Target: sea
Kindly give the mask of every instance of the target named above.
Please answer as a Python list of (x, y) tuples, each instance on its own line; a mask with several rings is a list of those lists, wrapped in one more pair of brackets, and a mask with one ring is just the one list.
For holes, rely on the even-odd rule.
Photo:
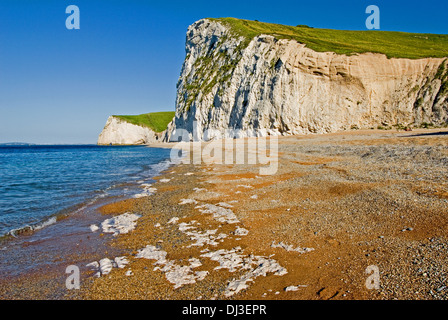
[(18, 146), (0, 146), (0, 237), (9, 236), (17, 237), (24, 230), (39, 230), (56, 223), (60, 217), (66, 217), (79, 212), (106, 199), (120, 199), (136, 197), (142, 192), (142, 185), (147, 185), (153, 182), (152, 178), (168, 168), (172, 163), (170, 159), (170, 149), (156, 148), (151, 148), (144, 146), (108, 146), (86, 145), (22, 145)]

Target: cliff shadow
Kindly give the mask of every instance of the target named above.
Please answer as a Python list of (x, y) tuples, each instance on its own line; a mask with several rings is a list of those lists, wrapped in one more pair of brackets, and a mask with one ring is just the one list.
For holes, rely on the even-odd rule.
[(440, 136), (447, 135), (448, 137), (448, 131), (443, 131), (439, 132), (423, 133), (422, 133), (407, 135), (400, 136), (401, 138), (412, 137), (417, 137), (434, 136)]

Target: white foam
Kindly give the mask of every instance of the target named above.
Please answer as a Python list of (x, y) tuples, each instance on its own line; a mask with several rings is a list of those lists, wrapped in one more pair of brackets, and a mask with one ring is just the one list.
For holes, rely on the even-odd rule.
[(192, 204), (197, 204), (198, 202), (196, 200), (192, 199), (181, 199), (179, 205)]
[(109, 274), (112, 270), (114, 268), (123, 268), (129, 263), (126, 257), (117, 257), (113, 260), (112, 260), (108, 258), (104, 258), (99, 261), (95, 261), (88, 264), (86, 266), (90, 268), (95, 271), (96, 271), (95, 276), (98, 277), (103, 276)]
[(150, 196), (154, 194), (157, 190), (156, 188), (152, 187), (152, 185), (150, 184), (142, 184), (143, 190), (141, 193), (137, 194), (134, 195), (134, 198), (138, 198)]
[(253, 282), (256, 277), (265, 276), (269, 273), (273, 273), (275, 275), (281, 276), (287, 273), (287, 270), (279, 265), (277, 261), (262, 256), (246, 255), (240, 247), (237, 247), (231, 250), (222, 249), (212, 252), (208, 252), (201, 255), (201, 257), (208, 257), (213, 261), (217, 261), (220, 265), (214, 268), (217, 270), (225, 268), (230, 272), (250, 270), (238, 279), (235, 279), (229, 282), (225, 292), (225, 296), (229, 297), (249, 287), (248, 282)]
[(214, 219), (220, 222), (225, 223), (231, 224), (238, 223), (239, 221), (235, 214), (234, 214), (232, 210), (214, 205), (210, 204), (203, 204), (205, 205), (197, 206), (196, 209), (198, 209), (203, 213), (212, 213)]
[(249, 287), (248, 282), (253, 282), (254, 280), (253, 279), (249, 277), (249, 274), (245, 274), (242, 278), (235, 280), (230, 281), (226, 288), (225, 295), (227, 297), (229, 297)]
[(280, 242), (277, 244), (276, 245), (275, 240), (271, 245), (272, 248), (282, 248), (286, 250), (287, 251), (293, 251), (297, 252), (301, 254), (310, 252), (314, 250), (314, 248), (308, 248), (304, 247), (304, 248), (299, 247), (295, 248), (291, 245), (288, 245), (282, 242)]
[(183, 232), (184, 232), (191, 229), (193, 229), (197, 228), (188, 223), (186, 223), (184, 222), (179, 224), (179, 230)]
[(171, 218), (168, 222), (168, 224), (176, 224), (178, 222), (179, 218), (178, 217), (175, 217)]
[[(99, 263), (97, 261), (93, 261), (95, 262), (91, 262), (85, 266), (96, 271), (99, 270)], [(102, 273), (98, 272), (94, 275), (98, 277), (102, 275), (100, 274)]]
[[(254, 281), (257, 277), (273, 274), (277, 276), (282, 276), (288, 271), (275, 260), (268, 257), (258, 256), (246, 254), (239, 246), (231, 250), (221, 249), (214, 251), (210, 251), (210, 247), (216, 246), (226, 238), (228, 234), (222, 232), (218, 234), (219, 229), (222, 225), (212, 230), (199, 230), (200, 223), (194, 220), (187, 222), (178, 223), (179, 219), (177, 216), (169, 220), (168, 224), (178, 224), (178, 230), (186, 235), (190, 238), (191, 242), (187, 247), (195, 247), (208, 246), (201, 250), (200, 258), (208, 258), (219, 263), (215, 270), (226, 269), (230, 272), (237, 272), (242, 273), (242, 276), (229, 282), (224, 293), (225, 297), (229, 297), (249, 287), (250, 283)], [(192, 270), (199, 267), (203, 264), (198, 258), (190, 258), (187, 263), (183, 264), (177, 260), (173, 260), (167, 259), (167, 252), (156, 247), (149, 245), (138, 251), (136, 257), (154, 260), (155, 270), (161, 270), (165, 275), (167, 280), (174, 284), (174, 289), (179, 288), (187, 284), (192, 284), (203, 279), (207, 276), (208, 271), (196, 271)], [(217, 205), (207, 204), (196, 206), (199, 211), (206, 214), (212, 214), (214, 219), (218, 222), (232, 224), (240, 222), (232, 210), (230, 204), (222, 202)], [(240, 236), (246, 236), (250, 231), (237, 225), (233, 234)], [(197, 200), (189, 199), (181, 199), (179, 204), (195, 203)]]
[(56, 217), (52, 217), (47, 220), (39, 224), (36, 225), (31, 229), (35, 230), (39, 230), (44, 228), (48, 226), (56, 223), (57, 222), (57, 218)]
[(149, 245), (144, 248), (139, 250), (136, 256), (138, 258), (143, 258), (151, 260), (157, 260), (158, 263), (162, 264), (166, 263), (166, 258), (167, 252), (158, 249), (154, 246)]
[(180, 159), (168, 159), (164, 161), (162, 161), (153, 165), (151, 165), (151, 171), (155, 171), (157, 174), (162, 172), (163, 171), (167, 170), (170, 166), (174, 164), (178, 164), (180, 161)]
[(237, 185), (237, 187), (240, 187), (250, 189), (255, 188), (253, 186), (249, 185)]
[(237, 252), (241, 250), (238, 246), (237, 248), (229, 250), (225, 249), (220, 249), (216, 251), (212, 251), (202, 254), (201, 257), (208, 257), (213, 261), (217, 261), (220, 265), (214, 268), (216, 270), (223, 269), (227, 269), (231, 272), (235, 272), (243, 267), (243, 255)]
[(234, 232), (235, 235), (244, 236), (245, 236), (250, 232), (247, 229), (237, 226), (235, 231)]
[(192, 268), (196, 268), (202, 265), (202, 264), (199, 259), (195, 258), (191, 258), (190, 260), (189, 258), (190, 265)]
[(183, 266), (176, 264), (174, 260), (167, 260), (166, 258), (167, 252), (160, 250), (153, 246), (147, 246), (146, 248), (139, 250), (139, 251), (136, 257), (139, 258), (143, 258), (151, 260), (156, 260), (155, 265), (160, 265), (153, 269), (155, 270), (159, 270), (165, 273), (165, 276), (168, 281), (174, 284), (174, 289), (179, 288), (186, 284), (192, 284), (196, 282), (204, 279), (208, 273), (208, 271), (200, 271), (194, 272), (193, 269), (198, 267), (202, 265), (199, 259), (193, 258), (189, 259), (189, 265), (183, 265)]
[(129, 263), (126, 257), (116, 257), (114, 260), (116, 267), (121, 269), (122, 268), (123, 268)]
[[(186, 232), (186, 236), (187, 234), (194, 242), (189, 245), (188, 247), (200, 247), (206, 245), (216, 246), (220, 243), (216, 241), (222, 239), (223, 239), (222, 234), (218, 237), (213, 236), (213, 234), (215, 234), (217, 230), (207, 230), (204, 232), (196, 231), (192, 231)], [(228, 235), (224, 235), (225, 237)]]
[(229, 204), (225, 202), (220, 202), (216, 205), (227, 208), (233, 208), (233, 205)]
[(97, 225), (93, 224), (91, 225), (89, 226), (91, 227), (89, 227), (92, 232), (95, 232), (99, 230), (99, 227)]
[(166, 183), (172, 180), (170, 179), (160, 179), (159, 182)]
[(184, 285), (188, 284), (192, 284), (196, 282), (195, 275), (191, 273), (191, 268), (188, 266), (180, 266), (172, 262), (162, 268), (158, 268), (163, 272), (164, 272), (167, 280), (175, 285), (174, 288), (176, 289)]
[(17, 238), (16, 233), (19, 231), (29, 230), (34, 231), (39, 230), (56, 223), (57, 222), (57, 218), (56, 217), (52, 217), (47, 220), (43, 222), (39, 223), (35, 225), (28, 225), (23, 227), (17, 228), (11, 230), (6, 234)]
[(99, 268), (101, 275), (106, 275), (110, 273), (113, 267), (112, 262), (110, 259), (106, 258), (99, 260)]
[(101, 224), (102, 229), (104, 233), (111, 233), (115, 236), (121, 234), (125, 234), (135, 229), (137, 222), (136, 222), (141, 216), (136, 214), (130, 213), (124, 213), (124, 214), (108, 219), (104, 220)]
[(301, 288), (303, 287), (307, 287), (307, 285), (299, 285), (295, 286), (291, 285), (293, 286), (289, 286), (284, 289), (286, 292), (291, 291), (297, 291)]
[(223, 233), (220, 233), (217, 237), (216, 239), (219, 240), (223, 239), (227, 237), (227, 234)]

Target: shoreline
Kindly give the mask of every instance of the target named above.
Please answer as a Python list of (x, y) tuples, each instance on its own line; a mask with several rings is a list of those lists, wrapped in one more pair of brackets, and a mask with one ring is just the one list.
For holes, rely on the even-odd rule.
[[(438, 129), (407, 132), (349, 132), (333, 134), (279, 137), (279, 170), (274, 176), (259, 176), (257, 166), (241, 165), (174, 165), (155, 177), (157, 192), (150, 196), (107, 204), (100, 209), (105, 219), (128, 212), (141, 215), (133, 231), (109, 239), (105, 255), (97, 255), (96, 259), (115, 258), (114, 252), (126, 257), (128, 263), (122, 268), (114, 268), (107, 274), (98, 278), (92, 277), (94, 271), (82, 269), (81, 290), (66, 292), (63, 299), (188, 299), (254, 299), (447, 299), (448, 291), (442, 287), (446, 274), (443, 266), (448, 246), (444, 227), (448, 225), (448, 187), (442, 180), (448, 176), (447, 168), (439, 165), (448, 157), (447, 130)], [(366, 267), (376, 264), (380, 271), (381, 287), (378, 291), (366, 289)], [(431, 152), (431, 158), (425, 159), (425, 152)], [(49, 278), (44, 273), (35, 278)]]
[[(141, 193), (146, 191), (146, 186), (153, 181), (153, 177), (173, 165), (168, 157), (153, 165), (151, 169), (157, 171), (154, 175), (145, 177), (141, 180), (118, 182), (99, 192), (95, 192), (83, 202), (61, 210), (41, 222), (19, 228), (16, 236), (7, 234), (0, 239), (0, 258), (2, 262), (2, 268), (0, 268), (0, 299), (66, 299), (73, 296), (66, 288), (65, 282), (67, 277), (66, 268), (71, 265), (79, 266), (82, 273), (86, 273), (85, 265), (91, 260), (110, 252), (117, 254), (121, 251), (107, 246), (113, 236), (104, 232), (93, 233), (89, 226), (102, 223), (111, 217), (101, 212), (101, 206), (138, 197)], [(114, 190), (109, 194), (105, 194), (109, 190)], [(119, 188), (123, 191), (118, 195)]]

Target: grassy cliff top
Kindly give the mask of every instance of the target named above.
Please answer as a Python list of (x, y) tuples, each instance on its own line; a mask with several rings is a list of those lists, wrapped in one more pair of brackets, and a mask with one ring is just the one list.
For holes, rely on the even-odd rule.
[(175, 112), (159, 112), (155, 113), (150, 113), (138, 115), (115, 115), (113, 116), (129, 123), (145, 127), (148, 127), (155, 132), (160, 132), (164, 131), (167, 127), (170, 121), (171, 122), (175, 115)]
[(229, 26), (236, 35), (245, 37), (247, 45), (254, 37), (262, 34), (271, 35), (279, 39), (292, 39), (304, 44), (311, 49), (320, 52), (333, 52), (346, 55), (369, 52), (385, 54), (388, 58), (406, 58), (413, 59), (433, 57), (441, 58), (448, 57), (448, 35), (444, 34), (424, 34), (386, 31), (351, 31), (313, 28), (306, 26), (296, 26), (298, 27), (231, 18), (210, 19), (211, 20), (219, 21)]

